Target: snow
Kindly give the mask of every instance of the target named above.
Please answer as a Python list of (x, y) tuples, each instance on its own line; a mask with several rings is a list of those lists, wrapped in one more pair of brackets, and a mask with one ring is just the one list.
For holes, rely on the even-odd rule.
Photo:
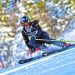
[(73, 49), (69, 49), (66, 51), (61, 52), (57, 54), (55, 54), (47, 57), (41, 58), (43, 59), (39, 59), (35, 61), (34, 61), (21, 65), (17, 65), (14, 67), (8, 69), (1, 72), (2, 75), (20, 75), (20, 73), (23, 75), (50, 75), (48, 74), (53, 75), (74, 75), (75, 73), (75, 64), (74, 66), (75, 62), (75, 48), (71, 48)]

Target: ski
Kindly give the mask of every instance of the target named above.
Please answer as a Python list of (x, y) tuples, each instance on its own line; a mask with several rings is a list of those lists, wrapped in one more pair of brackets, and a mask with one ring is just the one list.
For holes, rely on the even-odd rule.
[(68, 46), (63, 48), (60, 50), (49, 52), (43, 52), (41, 55), (27, 59), (19, 60), (19, 64), (22, 64), (30, 62), (44, 57), (57, 53), (70, 49), (74, 47), (75, 47), (75, 44), (72, 44)]
[(19, 64), (23, 64), (28, 62), (33, 61), (37, 59), (39, 59), (50, 55), (52, 53), (50, 52), (44, 52), (43, 54), (36, 57), (31, 58), (23, 60), (19, 60)]

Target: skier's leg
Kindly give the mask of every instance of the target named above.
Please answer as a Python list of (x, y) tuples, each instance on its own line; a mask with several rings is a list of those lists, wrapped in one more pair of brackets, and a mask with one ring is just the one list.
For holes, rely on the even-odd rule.
[(52, 44), (63, 47), (65, 43), (65, 42), (58, 41), (54, 40), (55, 41), (51, 41), (50, 44)]
[(41, 37), (43, 39), (53, 40), (53, 39), (49, 37), (48, 33), (44, 31)]
[[(47, 32), (44, 31), (42, 34), (43, 35), (39, 38), (41, 39), (52, 40), (49, 36)], [(42, 49), (46, 54), (48, 52), (48, 48), (45, 44), (45, 43), (44, 41), (41, 47), (41, 51)]]
[[(55, 45), (63, 47), (64, 46), (64, 44), (67, 44), (65, 42), (57, 41), (56, 40), (49, 37), (48, 33), (46, 32), (43, 33), (43, 35), (42, 35), (42, 39), (50, 40), (45, 42), (49, 44), (54, 44)], [(51, 40), (51, 41), (50, 41)]]

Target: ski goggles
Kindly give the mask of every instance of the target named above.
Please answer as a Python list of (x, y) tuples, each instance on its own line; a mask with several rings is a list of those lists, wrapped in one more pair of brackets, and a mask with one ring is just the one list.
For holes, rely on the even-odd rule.
[(22, 26), (28, 26), (30, 24), (28, 22), (24, 22), (20, 24), (22, 24)]

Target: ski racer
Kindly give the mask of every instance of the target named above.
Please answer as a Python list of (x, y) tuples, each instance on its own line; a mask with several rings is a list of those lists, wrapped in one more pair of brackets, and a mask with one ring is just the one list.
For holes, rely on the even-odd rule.
[[(25, 40), (25, 42), (30, 51), (31, 50), (32, 52), (35, 52), (36, 48), (39, 48), (39, 46), (40, 44), (44, 44), (45, 42), (38, 42), (38, 41), (36, 41), (36, 39), (46, 39), (46, 40), (55, 40), (49, 37), (49, 35), (48, 35), (49, 34), (41, 29), (41, 27), (39, 26), (39, 21), (38, 20), (34, 20), (31, 22), (28, 16), (24, 16), (20, 19), (20, 22), (23, 27), (23, 29), (22, 29), (22, 36), (23, 36), (23, 38)], [(66, 43), (63, 42), (60, 42), (60, 41), (49, 41), (48, 43), (50, 44), (55, 44), (56, 45), (62, 46), (62, 47), (65, 46)], [(47, 43), (47, 42), (46, 43)]]

